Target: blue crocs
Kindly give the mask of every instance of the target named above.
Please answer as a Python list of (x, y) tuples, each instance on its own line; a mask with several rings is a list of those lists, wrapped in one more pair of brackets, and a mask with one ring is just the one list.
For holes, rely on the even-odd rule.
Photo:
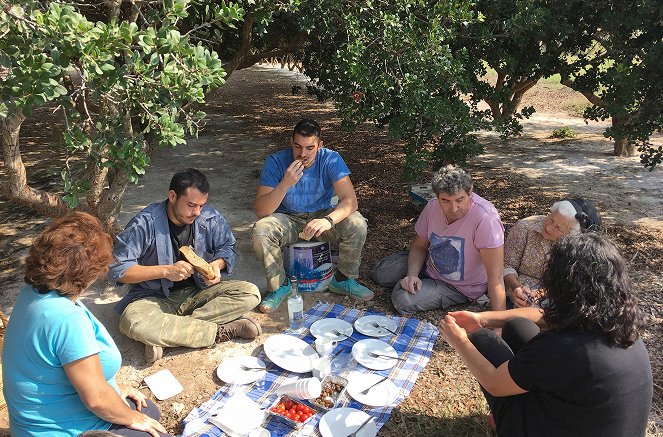
[(265, 313), (269, 313), (277, 309), (282, 302), (289, 297), (292, 293), (292, 289), (289, 277), (287, 280), (287, 284), (281, 286), (276, 290), (269, 293), (262, 301), (258, 308), (260, 312)]
[(359, 300), (366, 301), (373, 299), (374, 293), (366, 287), (358, 283), (355, 279), (349, 278), (342, 281), (337, 281), (335, 274), (329, 286), (330, 291), (337, 294), (346, 295)]

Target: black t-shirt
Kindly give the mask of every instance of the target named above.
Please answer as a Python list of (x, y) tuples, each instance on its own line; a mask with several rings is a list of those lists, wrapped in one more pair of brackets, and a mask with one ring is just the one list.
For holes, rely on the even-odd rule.
[[(194, 237), (192, 224), (188, 224), (181, 226), (176, 226), (169, 218), (168, 221), (171, 242), (175, 256), (175, 260), (178, 261), (185, 260), (179, 250), (181, 246), (193, 246)], [(169, 291), (174, 291), (188, 287), (197, 286), (192, 275), (190, 277), (181, 281), (174, 282)]]
[(572, 331), (547, 331), (539, 334), (528, 343), (509, 361), (508, 368), (514, 382), (529, 393), (513, 397), (511, 416), (512, 423), (506, 425), (512, 437), (523, 436), (590, 436), (629, 437), (644, 436), (653, 395), (652, 373), (648, 353), (641, 339), (628, 348), (609, 345), (603, 337), (592, 333)]

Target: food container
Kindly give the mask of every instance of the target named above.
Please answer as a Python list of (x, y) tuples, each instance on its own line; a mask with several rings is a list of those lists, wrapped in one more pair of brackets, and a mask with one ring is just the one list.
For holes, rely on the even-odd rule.
[[(322, 388), (322, 394), (317, 398), (307, 400), (310, 404), (324, 411), (328, 411), (336, 407), (343, 396), (346, 392), (348, 380), (339, 376), (333, 375), (328, 375), (321, 380)], [(331, 398), (331, 404), (324, 402), (326, 397), (328, 402)]]
[[(304, 402), (296, 400), (286, 395), (281, 395), (283, 396), (278, 397), (274, 403), (268, 408), (267, 412), (271, 417), (296, 429), (300, 429), (312, 419), (317, 413), (316, 409), (308, 407)], [(302, 421), (297, 421), (285, 416), (284, 414), (274, 411), (274, 409), (278, 407), (280, 403), (292, 402), (296, 405), (303, 405), (309, 409), (312, 413), (306, 420)]]

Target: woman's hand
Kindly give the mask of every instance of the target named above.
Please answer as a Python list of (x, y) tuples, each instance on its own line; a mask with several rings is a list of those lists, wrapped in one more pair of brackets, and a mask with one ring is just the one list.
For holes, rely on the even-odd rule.
[(481, 313), (470, 312), (468, 311), (457, 311), (447, 313), (454, 319), (456, 324), (463, 329), (468, 333), (471, 333), (481, 328), (485, 327), (485, 324), (481, 317)]
[(416, 294), (422, 287), (422, 283), (421, 279), (417, 276), (407, 276), (400, 280), (400, 284), (402, 288), (406, 290), (412, 294)]
[(466, 330), (459, 326), (456, 321), (454, 317), (448, 314), (440, 322), (440, 328), (442, 333), (444, 337), (447, 341), (454, 349), (458, 349), (459, 346), (468, 341), (467, 333)]
[(129, 399), (133, 400), (136, 405), (136, 410), (140, 412), (142, 408), (147, 407), (146, 396), (141, 392), (137, 389), (125, 386), (120, 386), (120, 397), (127, 403), (125, 399)]
[(134, 430), (146, 432), (147, 433), (154, 437), (160, 437), (158, 433), (167, 433), (166, 429), (156, 420), (151, 418), (144, 414), (139, 412), (135, 412), (130, 423), (126, 426), (129, 428)]
[(532, 306), (531, 302), (532, 296), (532, 292), (529, 287), (525, 286), (520, 286), (513, 289), (513, 298), (515, 306), (520, 308), (524, 307), (528, 307)]

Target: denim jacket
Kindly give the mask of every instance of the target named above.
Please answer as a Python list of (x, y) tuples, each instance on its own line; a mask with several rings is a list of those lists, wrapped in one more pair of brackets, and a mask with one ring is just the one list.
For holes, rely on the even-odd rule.
[[(121, 279), (130, 267), (137, 264), (146, 266), (174, 264), (176, 258), (173, 250), (169, 233), (168, 219), (166, 211), (167, 200), (149, 205), (133, 218), (115, 239), (113, 253), (116, 261), (109, 267), (108, 280), (118, 286), (122, 286)], [(237, 257), (235, 246), (236, 241), (224, 217), (212, 207), (205, 205), (200, 214), (194, 221), (194, 242), (193, 246), (195, 253), (209, 262), (221, 258), (225, 260), (227, 273), (231, 273)], [(147, 297), (168, 297), (173, 282), (165, 278), (141, 282), (130, 285), (129, 291), (115, 307), (115, 311), (121, 314), (129, 303), (135, 300)], [(199, 273), (195, 272), (193, 277), (197, 285), (202, 289), (205, 285)]]

